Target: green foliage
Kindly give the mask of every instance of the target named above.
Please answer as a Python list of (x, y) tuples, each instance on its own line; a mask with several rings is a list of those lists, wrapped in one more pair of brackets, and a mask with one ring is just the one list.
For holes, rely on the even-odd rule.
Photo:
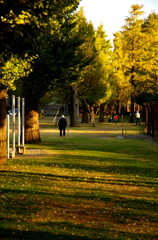
[(143, 107), (144, 103), (148, 102), (157, 101), (158, 99), (158, 93), (151, 93), (143, 92), (139, 94), (135, 97), (135, 99), (136, 103), (142, 105)]
[(50, 91), (55, 88), (55, 94), (61, 99), (65, 96), (70, 96), (70, 89), (73, 84), (77, 84), (80, 97), (85, 96), (88, 101), (92, 103), (98, 101), (107, 103), (118, 97), (122, 102), (126, 102), (132, 92), (135, 96), (142, 92), (146, 92), (150, 94), (157, 92), (158, 86), (157, 76), (158, 72), (158, 36), (157, 32), (158, 20), (157, 14), (154, 12), (149, 15), (147, 19), (143, 20), (141, 18), (143, 6), (137, 4), (131, 6), (130, 15), (126, 20), (121, 32), (115, 33), (114, 46), (114, 55), (112, 55), (110, 44), (101, 24), (95, 32), (92, 22), (87, 22), (82, 8), (76, 13), (74, 13), (79, 3), (79, 0), (64, 1), (48, 0), (39, 0), (14, 2), (10, 0), (6, 1), (0, 1), (0, 13), (1, 17), (0, 22), (1, 33), (0, 38), (0, 59), (2, 66), (0, 74), (2, 83), (9, 88), (14, 88), (17, 84), (17, 91), (26, 98), (37, 101)]
[(143, 12), (142, 7), (144, 6), (136, 4), (131, 6), (130, 16), (126, 18), (126, 24), (122, 27), (122, 31), (120, 33), (116, 33), (114, 41), (115, 49), (114, 48), (115, 57), (114, 61), (116, 84), (117, 82), (118, 96), (122, 99), (128, 99), (130, 94), (134, 96), (142, 92), (146, 92), (151, 93), (157, 91), (158, 87), (157, 82), (157, 72), (158, 68), (157, 59), (157, 37), (157, 19), (155, 13), (150, 14), (146, 20), (140, 19)]
[(107, 37), (102, 25), (100, 25), (94, 34), (94, 46), (92, 54), (94, 55), (94, 61), (90, 64), (82, 71), (81, 76), (82, 81), (80, 85), (80, 91), (81, 95), (84, 95), (88, 101), (92, 104), (99, 100), (104, 102), (107, 95), (108, 83), (109, 85), (110, 79), (110, 75), (112, 71), (111, 64), (111, 58), (112, 54), (111, 47), (112, 49), (110, 42), (106, 39)]
[(71, 21), (69, 27), (71, 27), (69, 33), (67, 28), (65, 29), (60, 40), (56, 42), (53, 53), (53, 57), (56, 56), (56, 58), (52, 67), (56, 64), (56, 71), (58, 75), (54, 83), (55, 89), (55, 94), (58, 99), (69, 99), (72, 95), (71, 89), (74, 84), (78, 84), (78, 89), (80, 92), (80, 87), (83, 83), (82, 73), (86, 67), (91, 65), (94, 59), (95, 55), (94, 38), (95, 38), (94, 34), (95, 34), (93, 26), (91, 23), (88, 23), (84, 15), (83, 9), (82, 8), (71, 17)]
[[(69, 90), (72, 84), (77, 81), (81, 70), (87, 63), (85, 56), (85, 54), (81, 51), (80, 46), (84, 43), (86, 34), (84, 29), (85, 27), (80, 22), (80, 14), (73, 14), (64, 16), (58, 20), (54, 21), (51, 17), (47, 27), (45, 27), (43, 34), (39, 39), (40, 49), (39, 47), (38, 52), (39, 58), (34, 61), (33, 72), (29, 76), (29, 77), (22, 80), (23, 84), (23, 94), (27, 99), (29, 96), (30, 100), (36, 99), (38, 100), (46, 94), (46, 93), (55, 89), (55, 92), (63, 92), (59, 95), (69, 95)], [(37, 87), (34, 89), (32, 89), (32, 85)], [(30, 84), (25, 82), (29, 80)], [(58, 97), (61, 98), (61, 96)]]
[[(13, 67), (13, 60), (9, 58), (18, 58), (22, 61), (26, 61), (25, 56), (26, 52), (28, 55), (27, 61), (32, 61), (32, 56), (36, 56), (38, 54), (41, 47), (40, 41), (41, 37), (45, 33), (45, 29), (49, 27), (49, 19), (52, 18), (54, 22), (54, 26), (61, 19), (63, 20), (65, 16), (70, 15), (77, 7), (79, 0), (63, 1), (58, 2), (55, 0), (44, 0), (24, 1), (14, 2), (10, 0), (8, 1), (0, 1), (0, 17), (1, 15), (0, 24), (1, 31), (0, 40), (0, 64), (9, 66), (11, 63)], [(17, 72), (17, 76), (14, 72), (14, 79), (25, 75)], [(9, 85), (7, 79), (7, 85), (12, 87), (13, 76)], [(3, 78), (3, 82), (8, 77), (4, 76)], [(1, 72), (6, 75), (8, 73), (5, 71)], [(15, 63), (15, 68), (17, 68), (17, 63)], [(6, 70), (9, 67), (5, 67)], [(10, 71), (10, 69), (7, 70)]]
[(0, 75), (2, 76), (1, 81), (4, 86), (10, 89), (11, 89), (15, 90), (16, 82), (19, 78), (21, 78), (25, 76), (28, 76), (33, 69), (32, 70), (31, 62), (38, 56), (34, 57), (27, 57), (24, 59), (17, 57), (19, 56), (14, 56), (9, 59), (9, 60), (5, 62), (4, 66), (2, 67)]
[(131, 87), (130, 80), (125, 73), (126, 73), (126, 68), (123, 66), (126, 66), (126, 58), (124, 55), (124, 53), (122, 45), (122, 36), (120, 32), (118, 32), (114, 34), (115, 38), (114, 39), (114, 52), (112, 66), (113, 64), (114, 72), (113, 76), (114, 80), (114, 84), (116, 87), (117, 96), (115, 97), (119, 97), (122, 102), (126, 102), (129, 98), (130, 97)]

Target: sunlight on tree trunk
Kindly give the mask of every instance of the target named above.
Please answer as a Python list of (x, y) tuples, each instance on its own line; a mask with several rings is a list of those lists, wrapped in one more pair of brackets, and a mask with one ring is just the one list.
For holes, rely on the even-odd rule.
[(25, 143), (37, 143), (41, 142), (39, 127), (39, 115), (38, 111), (32, 110), (26, 110), (25, 119)]
[(0, 165), (5, 164), (6, 162), (7, 157), (6, 154), (6, 102), (7, 90), (2, 86), (4, 85), (0, 84)]
[(94, 107), (92, 105), (90, 108), (90, 122), (93, 123), (95, 121), (94, 116), (95, 116), (94, 113)]

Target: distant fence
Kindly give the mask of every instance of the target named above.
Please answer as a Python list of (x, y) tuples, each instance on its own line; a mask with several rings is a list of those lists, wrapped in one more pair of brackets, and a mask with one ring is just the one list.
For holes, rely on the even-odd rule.
[(157, 139), (158, 137), (158, 101), (153, 101), (155, 102), (149, 102), (144, 104), (146, 108), (146, 122), (147, 134), (153, 138)]
[(54, 104), (50, 104), (45, 106), (40, 110), (44, 110), (44, 115), (47, 116), (56, 116), (57, 111), (60, 116), (63, 114), (66, 116), (69, 115), (68, 108), (68, 106), (66, 105), (60, 106), (62, 105), (58, 104), (52, 103)]

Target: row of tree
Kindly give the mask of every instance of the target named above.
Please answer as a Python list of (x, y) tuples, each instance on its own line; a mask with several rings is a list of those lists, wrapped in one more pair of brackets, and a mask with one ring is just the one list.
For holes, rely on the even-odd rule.
[[(156, 13), (152, 13), (144, 21), (140, 17), (143, 12), (143, 6), (135, 5), (131, 7), (130, 15), (126, 20), (121, 32), (115, 33), (114, 44), (113, 50), (104, 30), (101, 24), (96, 31), (91, 23), (86, 20), (83, 9), (77, 10), (79, 2), (78, 0), (65, 1), (47, 0), (39, 0), (17, 1), (5, 0), (0, 3), (1, 20), (0, 18), (0, 45), (1, 63), (2, 67), (0, 71), (1, 80), (0, 81), (0, 155), (1, 163), (6, 162), (5, 145), (6, 108), (5, 103), (6, 94), (8, 90), (19, 96), (24, 97), (26, 102), (25, 115), (25, 139), (26, 143), (37, 143), (41, 141), (38, 121), (39, 103), (46, 96), (55, 97), (59, 102), (63, 101), (69, 105), (70, 119), (70, 126), (79, 126), (79, 105), (81, 104), (86, 111), (85, 98), (91, 106), (96, 103), (100, 105), (101, 112), (105, 105), (113, 102), (117, 100), (124, 103), (131, 97), (131, 110), (134, 111), (134, 101), (137, 96), (137, 101), (142, 102), (150, 97), (155, 98), (157, 95), (157, 69), (158, 71), (157, 56), (158, 33), (157, 31), (158, 17)], [(83, 116), (83, 121), (86, 121), (88, 112)], [(99, 121), (104, 121), (103, 114)]]
[[(141, 19), (141, 15), (144, 13), (143, 6), (137, 5), (133, 5), (130, 12), (130, 16), (125, 19), (125, 24), (122, 28), (122, 31), (114, 34), (114, 53), (115, 77), (118, 95), (119, 100), (127, 99), (127, 97), (131, 98), (131, 112), (134, 112), (134, 101), (142, 105), (147, 101), (153, 100), (158, 98), (158, 46), (158, 15), (153, 11), (145, 20)], [(133, 122), (132, 115), (131, 117), (131, 122)]]

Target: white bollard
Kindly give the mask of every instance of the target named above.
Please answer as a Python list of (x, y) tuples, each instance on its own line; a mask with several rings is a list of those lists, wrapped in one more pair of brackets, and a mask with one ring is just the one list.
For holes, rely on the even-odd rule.
[(15, 152), (15, 95), (12, 95), (12, 142), (13, 146), (12, 147), (12, 151)]
[(21, 135), (20, 127), (21, 123), (20, 122), (20, 97), (17, 98), (18, 102), (18, 146), (20, 146), (20, 133)]
[(25, 128), (25, 100), (26, 99), (22, 98), (22, 145), (24, 148), (24, 142), (25, 138), (24, 140)]
[(10, 138), (10, 117), (11, 116), (7, 115), (7, 159), (9, 159), (9, 152)]

